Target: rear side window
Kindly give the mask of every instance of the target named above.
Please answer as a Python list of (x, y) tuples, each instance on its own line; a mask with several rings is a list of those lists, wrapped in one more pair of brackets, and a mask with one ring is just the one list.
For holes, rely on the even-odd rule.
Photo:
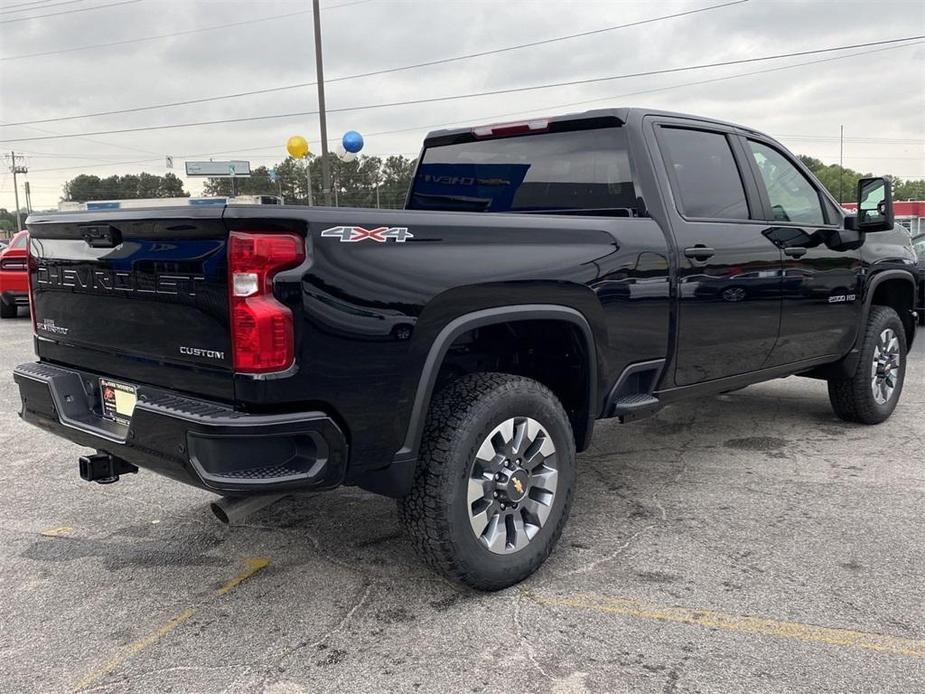
[(637, 213), (637, 202), (624, 130), (611, 127), (597, 129), (535, 134), (430, 147), (425, 150), (414, 182), (409, 204), (410, 209), (427, 209), (502, 212), (573, 212), (584, 211), (631, 216)]
[(21, 249), (26, 247), (28, 236), (27, 234), (23, 234), (17, 236), (10, 245), (11, 248), (17, 249)]
[(767, 191), (774, 221), (813, 225), (821, 225), (826, 223), (818, 191), (795, 166), (782, 154), (776, 150), (761, 143), (749, 140), (749, 148), (754, 158)]
[(668, 127), (661, 127), (659, 134), (659, 142), (666, 164), (673, 175), (672, 186), (682, 214), (691, 218), (730, 219), (749, 219), (749, 212), (745, 192), (740, 174), (727, 139), (723, 134), (698, 130)]

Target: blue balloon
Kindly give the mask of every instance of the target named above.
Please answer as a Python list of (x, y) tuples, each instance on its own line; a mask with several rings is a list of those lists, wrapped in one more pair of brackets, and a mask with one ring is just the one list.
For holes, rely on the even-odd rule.
[(364, 142), (362, 135), (355, 131), (352, 130), (345, 133), (342, 140), (342, 145), (347, 152), (354, 153), (358, 153), (363, 148)]

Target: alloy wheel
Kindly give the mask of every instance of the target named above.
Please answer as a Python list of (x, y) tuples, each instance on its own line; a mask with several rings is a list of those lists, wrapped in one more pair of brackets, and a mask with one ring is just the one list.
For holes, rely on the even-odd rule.
[(900, 372), (900, 347), (898, 338), (893, 329), (887, 328), (882, 331), (874, 348), (873, 361), (871, 367), (871, 388), (874, 399), (880, 405), (886, 404), (892, 397), (897, 385)]
[(522, 549), (536, 536), (548, 518), (555, 499), (558, 477), (556, 449), (551, 437), (540, 423), (530, 417), (514, 417), (506, 420), (492, 430), (481, 444), (470, 469), (467, 500), (471, 527), (476, 538), (490, 551), (497, 554), (509, 554)]

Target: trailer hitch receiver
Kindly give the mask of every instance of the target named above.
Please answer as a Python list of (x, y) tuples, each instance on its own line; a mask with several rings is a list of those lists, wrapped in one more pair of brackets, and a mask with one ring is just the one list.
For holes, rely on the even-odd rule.
[(121, 474), (138, 473), (138, 467), (122, 459), (102, 451), (92, 455), (79, 457), (79, 464), (80, 477), (89, 482), (96, 482), (100, 484), (110, 484), (118, 481)]

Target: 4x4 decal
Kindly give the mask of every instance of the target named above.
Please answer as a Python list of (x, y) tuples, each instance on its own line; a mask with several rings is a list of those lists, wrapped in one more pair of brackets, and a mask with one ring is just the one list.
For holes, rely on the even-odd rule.
[(380, 227), (371, 229), (355, 226), (338, 226), (321, 231), (321, 237), (338, 238), (342, 242), (357, 242), (369, 239), (380, 243), (384, 243), (391, 239), (398, 243), (402, 243), (413, 237), (406, 227)]

